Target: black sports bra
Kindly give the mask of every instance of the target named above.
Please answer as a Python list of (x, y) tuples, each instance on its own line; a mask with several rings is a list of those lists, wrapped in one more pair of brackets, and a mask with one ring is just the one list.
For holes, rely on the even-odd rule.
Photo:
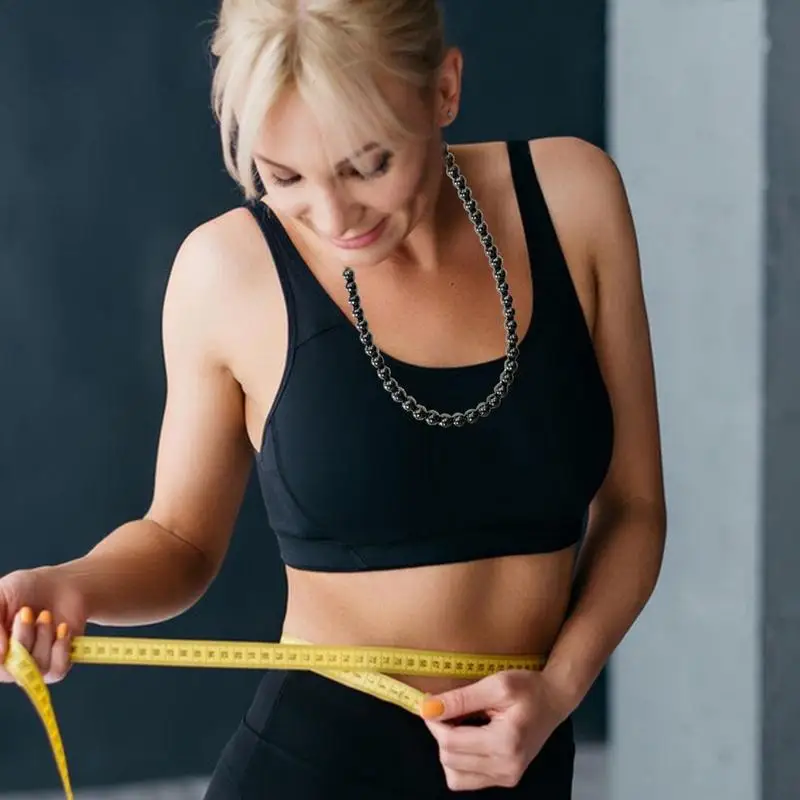
[[(262, 446), (255, 459), (267, 514), (285, 564), (298, 569), (347, 572), (460, 562), (507, 555), (551, 552), (576, 544), (582, 533), (589, 504), (605, 477), (612, 453), (613, 419), (608, 395), (596, 360), (591, 337), (546, 204), (539, 185), (527, 141), (508, 143), (508, 152), (532, 266), (534, 305), (531, 327), (520, 343), (519, 369), (512, 389), (497, 411), (473, 425), (444, 429), (417, 422), (390, 399), (364, 352), (353, 323), (329, 297), (300, 256), (280, 222), (260, 203), (249, 205), (270, 246), (285, 296), (289, 325), (289, 347), (282, 383), (265, 425)], [(503, 359), (466, 367), (424, 368), (383, 356), (402, 387), (427, 406), (442, 411), (461, 411), (483, 400), (498, 380)]]

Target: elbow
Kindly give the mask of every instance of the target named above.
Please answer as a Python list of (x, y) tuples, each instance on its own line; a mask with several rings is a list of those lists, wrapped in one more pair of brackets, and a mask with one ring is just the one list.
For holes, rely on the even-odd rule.
[(623, 521), (644, 526), (650, 531), (652, 536), (663, 543), (666, 538), (668, 519), (666, 504), (663, 497), (622, 496), (614, 497), (597, 497), (590, 510), (590, 527), (594, 527), (595, 522), (609, 523)]
[(665, 554), (667, 527), (667, 513), (665, 503), (657, 499), (638, 497), (629, 497), (612, 501), (607, 499), (602, 503), (596, 503), (591, 509), (585, 544), (586, 555), (590, 561), (610, 551), (620, 552), (625, 562), (636, 567), (631, 571), (645, 584), (643, 591), (652, 591), (659, 578)]

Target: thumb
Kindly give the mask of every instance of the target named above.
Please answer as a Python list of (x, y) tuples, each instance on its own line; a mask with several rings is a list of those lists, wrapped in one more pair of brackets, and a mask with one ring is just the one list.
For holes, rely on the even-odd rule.
[(421, 714), (424, 719), (434, 719), (438, 721), (443, 721), (479, 712), (496, 707), (502, 698), (499, 685), (493, 679), (497, 676), (493, 676), (468, 685), (435, 695), (427, 695), (422, 704)]

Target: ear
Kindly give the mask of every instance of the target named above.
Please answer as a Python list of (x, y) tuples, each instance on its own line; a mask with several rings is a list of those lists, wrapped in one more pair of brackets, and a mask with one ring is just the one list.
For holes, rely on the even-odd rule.
[(437, 124), (441, 127), (446, 127), (454, 121), (458, 114), (460, 106), (464, 60), (463, 54), (459, 48), (451, 47), (447, 51), (438, 72), (436, 92)]

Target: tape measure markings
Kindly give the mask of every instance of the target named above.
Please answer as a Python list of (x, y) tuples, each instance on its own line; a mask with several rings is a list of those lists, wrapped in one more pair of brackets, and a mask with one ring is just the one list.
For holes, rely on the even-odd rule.
[(72, 646), (72, 662), (87, 664), (224, 668), (326, 669), (357, 671), (393, 672), (398, 674), (464, 677), (482, 676), (509, 669), (542, 669), (544, 657), (457, 653), (402, 648), (322, 646), (303, 643), (295, 639), (283, 638), (281, 643), (233, 642), (209, 642), (184, 640), (140, 639), (116, 637), (76, 637)]

